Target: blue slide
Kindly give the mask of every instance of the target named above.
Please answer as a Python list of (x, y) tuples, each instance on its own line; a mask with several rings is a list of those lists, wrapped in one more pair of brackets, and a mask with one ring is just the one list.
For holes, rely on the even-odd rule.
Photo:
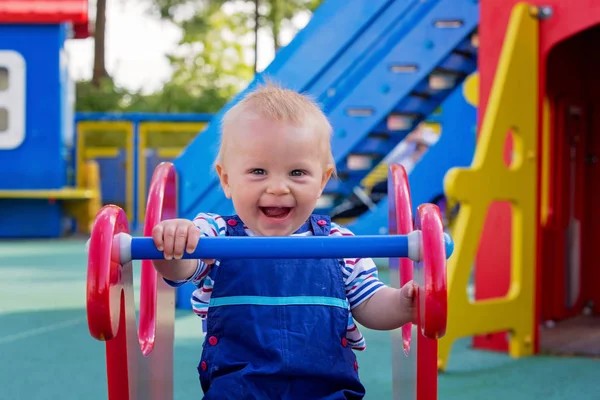
[[(218, 150), (220, 130), (219, 123), (224, 112), (238, 101), (240, 97), (268, 78), (287, 87), (310, 94), (319, 100), (334, 127), (333, 150), (340, 178), (330, 182), (325, 191), (330, 203), (317, 211), (326, 213), (349, 197), (361, 181), (413, 128), (435, 110), (476, 68), (477, 51), (471, 40), (478, 27), (479, 11), (477, 2), (472, 0), (352, 0), (326, 0), (316, 11), (307, 26), (299, 32), (291, 43), (280, 51), (266, 70), (256, 76), (249, 86), (214, 116), (210, 124), (175, 161), (179, 176), (179, 214), (183, 217), (192, 217), (200, 211), (228, 214), (233, 212), (233, 205), (224, 196), (212, 166)], [(348, 156), (359, 156), (371, 162), (365, 167), (351, 169), (348, 164)]]

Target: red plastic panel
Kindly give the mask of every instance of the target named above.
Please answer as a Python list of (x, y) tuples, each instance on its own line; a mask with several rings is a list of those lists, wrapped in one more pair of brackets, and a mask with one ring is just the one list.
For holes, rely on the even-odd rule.
[(5, 23), (56, 23), (71, 22), (75, 24), (88, 23), (88, 0), (4, 0), (0, 2), (0, 22)]
[[(394, 164), (389, 167), (388, 192), (394, 194), (388, 198), (389, 204), (388, 216), (389, 226), (388, 231), (390, 235), (400, 234), (405, 235), (413, 231), (413, 224), (412, 207), (408, 177), (404, 168), (399, 164)], [(399, 268), (400, 286), (402, 286), (413, 279), (413, 261), (407, 258), (392, 259), (390, 268)], [(403, 349), (406, 354), (410, 351), (410, 345), (412, 328), (410, 325), (406, 325), (401, 328), (402, 332)]]
[[(149, 262), (142, 264), (139, 335), (137, 331), (133, 285), (132, 263), (119, 265), (119, 244), (114, 234), (128, 231), (127, 217), (118, 206), (109, 205), (101, 209), (93, 226), (90, 243), (88, 265), (87, 302), (88, 322), (91, 335), (97, 339), (106, 341), (108, 400), (171, 399), (173, 395), (174, 290), (163, 282)], [(163, 163), (155, 170), (151, 183), (147, 206), (147, 215), (144, 232), (151, 232), (153, 226), (161, 220), (176, 217), (176, 173), (172, 163)]]
[(74, 24), (73, 27), (73, 38), (76, 39), (84, 39), (90, 37), (92, 34), (88, 21), (84, 23)]
[[(164, 317), (174, 316), (173, 303), (174, 299), (171, 295), (173, 291), (158, 275), (150, 260), (142, 260), (141, 279), (140, 320), (140, 342), (143, 353), (147, 354), (152, 351), (156, 332), (156, 315), (161, 315), (161, 319), (171, 319)], [(144, 236), (151, 237), (153, 228), (162, 220), (177, 218), (176, 173), (172, 164), (164, 162), (158, 165), (153, 175), (148, 195), (146, 217), (144, 225)], [(170, 296), (169, 302), (159, 301), (159, 294)]]
[[(418, 284), (417, 300), (418, 304), (418, 320), (416, 326), (407, 325), (402, 328), (403, 352), (394, 351), (393, 370), (393, 381), (394, 398), (413, 400), (437, 400), (437, 339), (443, 336), (446, 328), (447, 310), (446, 260), (443, 225), (439, 208), (432, 204), (418, 206), (415, 224), (415, 228), (421, 231), (422, 249), (422, 261), (413, 264), (409, 259), (390, 260), (390, 265), (400, 265), (400, 283), (404, 284), (412, 279)], [(410, 194), (407, 174), (401, 165), (391, 165), (389, 172), (389, 234), (408, 234), (413, 230)]]

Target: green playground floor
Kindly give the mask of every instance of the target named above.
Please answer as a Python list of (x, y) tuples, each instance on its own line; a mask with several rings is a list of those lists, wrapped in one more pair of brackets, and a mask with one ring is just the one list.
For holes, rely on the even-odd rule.
[[(106, 399), (104, 345), (90, 337), (87, 328), (85, 304), (86, 258), (83, 239), (54, 241), (0, 241), (0, 400), (41, 399)], [(502, 354), (470, 350), (468, 340), (462, 340), (454, 346), (448, 369), (439, 379), (439, 399), (517, 400), (524, 399), (600, 399), (599, 382), (600, 360), (596, 359), (536, 356), (517, 360)], [(201, 321), (189, 311), (178, 311), (176, 323), (175, 358), (175, 399), (201, 399), (196, 369), (201, 349)], [(368, 343), (367, 351), (359, 354), (360, 373), (367, 390), (367, 399), (391, 399), (391, 376), (390, 333), (364, 330)], [(380, 274), (385, 281), (389, 277), (384, 269)]]

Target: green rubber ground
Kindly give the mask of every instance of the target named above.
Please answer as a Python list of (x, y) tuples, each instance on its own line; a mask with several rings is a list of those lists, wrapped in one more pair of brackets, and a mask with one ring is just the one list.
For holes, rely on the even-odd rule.
[[(31, 399), (106, 399), (104, 344), (89, 337), (85, 309), (86, 258), (83, 240), (61, 240), (57, 241), (0, 241), (0, 399), (12, 400)], [(600, 360), (576, 358), (532, 357), (516, 360), (500, 354), (472, 350), (468, 348), (469, 340), (463, 340), (455, 344), (450, 360), (448, 371), (439, 377), (439, 399), (524, 400), (551, 399), (600, 399), (599, 389)], [(201, 349), (201, 321), (189, 311), (178, 311), (176, 323), (175, 358), (175, 399), (198, 399), (202, 397), (196, 371)], [(361, 377), (367, 389), (367, 399), (392, 399), (391, 376), (390, 333), (363, 330), (368, 342), (368, 351), (358, 354)], [(388, 280), (387, 272), (381, 271), (381, 279)]]

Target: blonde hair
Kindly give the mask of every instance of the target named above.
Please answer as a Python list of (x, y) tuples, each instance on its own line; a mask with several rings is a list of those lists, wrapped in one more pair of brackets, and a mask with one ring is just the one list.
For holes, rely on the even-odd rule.
[(313, 98), (308, 95), (284, 88), (268, 80), (245, 96), (225, 113), (221, 122), (221, 137), (219, 151), (215, 163), (223, 161), (223, 150), (225, 146), (227, 133), (232, 125), (248, 112), (252, 112), (276, 122), (288, 123), (296, 126), (311, 127), (317, 135), (325, 138), (327, 157), (327, 162), (332, 164), (334, 177), (336, 173), (335, 163), (331, 149), (331, 138), (333, 130), (326, 116)]

